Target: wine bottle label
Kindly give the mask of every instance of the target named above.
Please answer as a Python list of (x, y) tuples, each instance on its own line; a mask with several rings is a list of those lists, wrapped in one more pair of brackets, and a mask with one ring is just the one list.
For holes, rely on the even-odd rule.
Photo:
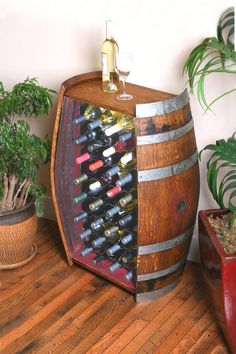
[[(133, 236), (131, 233), (127, 235), (122, 238), (121, 241), (122, 244), (125, 245), (132, 241), (133, 237)], [(122, 259), (123, 261), (124, 256)]]
[(93, 130), (98, 127), (102, 125), (102, 122), (99, 118), (98, 120), (94, 120), (94, 121), (87, 124), (87, 128), (90, 130)]
[(120, 268), (122, 265), (118, 262), (113, 263), (110, 267), (109, 265), (108, 270), (112, 273), (116, 270)]
[(92, 252), (93, 250), (93, 248), (92, 247), (89, 247), (85, 248), (81, 253), (80, 252), (81, 256), (85, 256)]
[(127, 173), (126, 175), (116, 181), (116, 185), (118, 186), (122, 186), (121, 187), (131, 182), (133, 177), (132, 178), (132, 174), (131, 173)]
[(110, 237), (116, 234), (119, 230), (120, 229), (116, 226), (112, 226), (108, 228), (105, 230), (105, 235), (108, 237)]
[(100, 237), (98, 238), (94, 240), (93, 239), (92, 246), (94, 247), (98, 247), (102, 245), (106, 240), (106, 238), (104, 237)]
[(130, 203), (131, 201), (132, 203), (133, 197), (131, 193), (130, 193), (126, 195), (120, 199), (118, 203), (123, 207)]
[(101, 187), (101, 183), (98, 181), (95, 182), (89, 185), (89, 189), (92, 191), (93, 191)]
[(118, 222), (121, 227), (123, 227), (130, 223), (132, 220), (133, 219), (131, 214), (129, 214), (125, 216), (118, 221), (120, 222)]
[(134, 156), (135, 155), (131, 152), (129, 153), (127, 153), (121, 157), (120, 161), (123, 165), (127, 165), (129, 162), (133, 160)]
[(89, 165), (89, 167), (88, 167), (90, 171), (94, 171), (102, 167), (103, 167), (104, 164), (102, 160), (99, 160)]
[(87, 229), (81, 232), (79, 238), (80, 236), (81, 241), (82, 240), (88, 237), (92, 234), (92, 231), (89, 229)]
[(107, 171), (106, 172), (106, 176), (109, 178), (113, 177), (115, 175), (120, 172), (120, 168), (117, 166), (115, 166), (113, 167)]
[(111, 218), (122, 210), (120, 208), (119, 206), (114, 206), (114, 207), (110, 209), (106, 212), (106, 216), (109, 218)]
[(79, 195), (74, 197), (73, 198), (73, 202), (76, 204), (83, 201), (87, 199), (87, 193), (84, 192)]
[(125, 279), (127, 280), (131, 280), (133, 277), (133, 273), (134, 272), (130, 271), (125, 275)]
[(102, 199), (97, 199), (99, 200), (96, 200), (89, 204), (89, 208), (90, 210), (94, 210), (98, 208), (104, 204)]
[(108, 157), (112, 155), (116, 152), (116, 149), (113, 147), (111, 147), (103, 151), (103, 153), (102, 153), (104, 157)]
[(125, 142), (130, 139), (131, 139), (132, 135), (133, 135), (132, 132), (125, 132), (127, 133), (122, 133), (119, 137), (119, 141), (124, 142)]
[(120, 192), (121, 192), (122, 188), (120, 186), (116, 186), (107, 191), (107, 195), (109, 198), (113, 198), (114, 196)]
[(110, 136), (114, 134), (120, 130), (122, 129), (117, 125), (119, 124), (116, 124), (110, 127), (105, 130), (105, 134), (108, 136)]
[(75, 216), (74, 217), (74, 221), (77, 222), (88, 217), (88, 213), (84, 211), (81, 212), (81, 213)]
[(102, 74), (104, 75), (108, 75), (108, 55), (106, 53), (102, 53)]
[(86, 174), (82, 174), (74, 180), (74, 184), (77, 185), (82, 183), (88, 180), (88, 176)]
[(85, 154), (78, 156), (80, 157), (77, 157), (75, 161), (77, 165), (78, 164), (81, 164), (86, 161), (90, 159), (90, 154), (88, 153), (83, 153)]
[(114, 245), (107, 250), (107, 254), (108, 256), (112, 256), (113, 255), (121, 249), (121, 246), (117, 244)]

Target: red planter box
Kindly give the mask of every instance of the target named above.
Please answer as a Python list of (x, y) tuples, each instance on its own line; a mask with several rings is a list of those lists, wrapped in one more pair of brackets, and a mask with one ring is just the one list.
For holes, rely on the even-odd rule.
[(215, 311), (216, 316), (224, 333), (227, 342), (233, 354), (236, 354), (236, 253), (230, 255), (225, 252), (220, 244), (216, 235), (209, 222), (207, 217), (211, 215), (219, 216), (228, 212), (226, 210), (216, 210), (199, 211), (199, 238), (200, 254), (203, 271), (204, 280), (206, 285), (208, 297)]

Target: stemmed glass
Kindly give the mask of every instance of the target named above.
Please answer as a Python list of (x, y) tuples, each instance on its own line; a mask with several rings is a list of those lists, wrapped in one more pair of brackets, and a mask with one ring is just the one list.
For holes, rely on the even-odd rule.
[(133, 98), (133, 96), (129, 94), (126, 93), (125, 90), (126, 79), (130, 73), (132, 64), (132, 54), (127, 52), (122, 52), (118, 54), (117, 53), (115, 60), (116, 66), (116, 70), (122, 83), (122, 93), (117, 96), (116, 95), (116, 99), (121, 100), (129, 100)]

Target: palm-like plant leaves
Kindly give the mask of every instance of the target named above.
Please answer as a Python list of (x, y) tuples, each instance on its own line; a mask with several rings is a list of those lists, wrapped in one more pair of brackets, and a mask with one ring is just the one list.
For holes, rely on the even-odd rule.
[(213, 73), (221, 73), (236, 74), (236, 53), (234, 50), (233, 38), (234, 34), (234, 8), (230, 8), (225, 11), (218, 21), (217, 30), (217, 37), (210, 37), (203, 40), (204, 41), (194, 48), (185, 62), (183, 70), (188, 76), (188, 81), (192, 94), (196, 85), (197, 97), (200, 104), (205, 111), (211, 108), (214, 103), (226, 95), (236, 91), (236, 87), (224, 92), (216, 98), (209, 104), (207, 102), (204, 86), (206, 77)]
[(202, 152), (205, 150), (209, 150), (213, 152), (210, 158), (207, 163), (207, 179), (208, 185), (213, 197), (221, 208), (227, 207), (231, 210), (234, 220), (236, 220), (236, 133), (231, 137), (226, 140), (222, 139), (217, 141), (216, 144), (209, 144), (201, 151), (199, 156), (201, 157)]

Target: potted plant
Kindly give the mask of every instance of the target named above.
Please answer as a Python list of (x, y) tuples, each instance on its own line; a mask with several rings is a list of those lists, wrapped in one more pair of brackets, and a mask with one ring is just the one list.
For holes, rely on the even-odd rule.
[[(228, 344), (233, 353), (236, 353), (236, 281), (236, 170), (236, 139), (235, 133), (226, 140), (222, 139), (216, 141), (216, 143), (207, 145), (201, 152), (205, 150), (212, 151), (207, 163), (207, 178), (208, 186), (213, 197), (219, 205), (220, 209), (201, 211), (199, 213), (199, 240), (201, 261), (204, 279), (208, 295), (215, 311), (216, 316), (222, 328)], [(205, 79), (211, 75), (216, 73), (235, 74), (236, 56), (234, 49), (233, 39), (234, 31), (234, 12), (233, 8), (228, 8), (220, 18), (217, 25), (217, 37), (206, 38), (192, 50), (184, 66), (184, 70), (188, 76), (190, 89), (192, 93), (196, 85), (197, 93), (197, 97), (200, 104), (205, 111), (209, 110), (216, 101), (233, 92), (236, 91), (236, 86), (234, 86), (227, 91), (222, 93), (208, 104), (205, 93)]]
[(37, 229), (37, 218), (35, 210), (40, 214), (41, 208), (41, 203), (46, 189), (37, 181), (37, 170), (40, 164), (44, 164), (49, 160), (50, 152), (50, 143), (47, 137), (42, 138), (30, 133), (30, 127), (25, 117), (40, 116), (47, 114), (49, 109), (52, 105), (52, 95), (53, 91), (44, 87), (40, 86), (36, 78), (28, 78), (23, 82), (17, 83), (11, 91), (7, 91), (0, 81), (0, 269), (7, 269), (16, 267), (26, 263), (36, 254), (37, 248), (33, 240), (34, 235)]

